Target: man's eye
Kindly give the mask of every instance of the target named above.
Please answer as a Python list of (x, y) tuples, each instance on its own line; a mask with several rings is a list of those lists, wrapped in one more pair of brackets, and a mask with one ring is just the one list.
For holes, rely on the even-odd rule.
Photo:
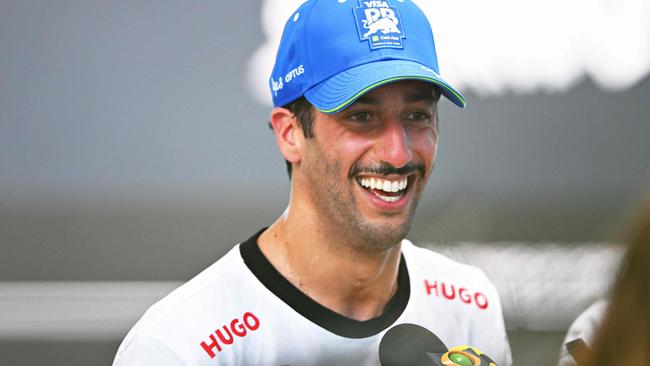
[(349, 116), (350, 119), (354, 121), (361, 122), (369, 121), (371, 118), (371, 117), (370, 113), (366, 112), (357, 112)]
[(428, 121), (431, 117), (432, 116), (428, 113), (422, 112), (415, 112), (410, 114), (409, 113), (408, 119), (414, 121)]

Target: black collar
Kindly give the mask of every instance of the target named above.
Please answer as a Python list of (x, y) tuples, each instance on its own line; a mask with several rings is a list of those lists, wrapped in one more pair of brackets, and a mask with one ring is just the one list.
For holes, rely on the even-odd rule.
[(257, 241), (259, 236), (267, 229), (263, 229), (240, 245), (240, 253), (246, 265), (263, 285), (298, 313), (323, 328), (337, 335), (350, 338), (363, 338), (375, 335), (386, 329), (395, 322), (402, 313), (408, 303), (410, 295), (410, 284), (408, 270), (402, 253), (397, 280), (398, 286), (396, 293), (386, 305), (383, 314), (375, 318), (364, 321), (358, 321), (339, 314), (319, 304), (293, 285), (277, 271), (260, 250)]

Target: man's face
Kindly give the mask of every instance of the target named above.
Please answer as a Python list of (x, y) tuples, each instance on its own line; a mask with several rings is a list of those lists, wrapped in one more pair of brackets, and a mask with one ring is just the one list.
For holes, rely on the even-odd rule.
[(436, 109), (432, 84), (416, 81), (401, 81), (382, 86), (367, 93), (350, 106), (336, 114), (328, 115), (316, 111), (314, 118), (314, 138), (305, 139), (305, 151), (300, 164), (305, 189), (311, 198), (317, 215), (331, 234), (354, 239), (357, 248), (365, 250), (385, 250), (398, 243), (407, 234), (419, 199), (435, 162), (438, 136)]

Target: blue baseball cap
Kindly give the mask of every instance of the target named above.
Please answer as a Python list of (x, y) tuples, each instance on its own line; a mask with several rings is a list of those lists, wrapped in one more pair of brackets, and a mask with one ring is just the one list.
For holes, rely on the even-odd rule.
[(440, 77), (434, 41), (429, 22), (422, 10), (410, 0), (310, 0), (299, 6), (286, 23), (269, 83), (275, 107), (284, 106), (303, 96), (320, 111), (328, 114), (335, 113), (347, 107), (362, 95), (379, 86), (399, 80), (421, 80), (439, 86), (443, 95), (459, 107), (464, 108), (466, 104), (462, 95), (448, 83)]

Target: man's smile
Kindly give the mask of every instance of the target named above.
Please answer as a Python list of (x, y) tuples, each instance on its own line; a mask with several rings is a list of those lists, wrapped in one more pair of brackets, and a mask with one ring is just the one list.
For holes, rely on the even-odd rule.
[(408, 185), (408, 177), (383, 178), (375, 177), (358, 177), (357, 182), (365, 189), (371, 192), (384, 201), (389, 202), (396, 202), (406, 193), (406, 189)]

